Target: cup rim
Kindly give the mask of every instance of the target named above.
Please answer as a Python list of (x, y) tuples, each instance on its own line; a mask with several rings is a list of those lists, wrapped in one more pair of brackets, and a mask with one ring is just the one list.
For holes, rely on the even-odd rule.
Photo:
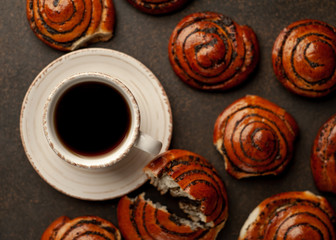
[[(48, 97), (43, 110), (43, 131), (48, 143), (51, 148), (59, 158), (72, 165), (84, 168), (102, 168), (110, 166), (118, 162), (127, 155), (137, 140), (140, 130), (140, 112), (138, 104), (133, 94), (125, 84), (119, 79), (114, 76), (98, 72), (82, 72), (70, 76), (61, 81), (57, 86), (53, 88)], [(61, 142), (58, 138), (53, 127), (53, 110), (60, 97), (66, 90), (75, 85), (82, 82), (100, 82), (105, 83), (117, 90), (122, 95), (126, 101), (130, 110), (131, 120), (130, 126), (128, 132), (120, 144), (115, 148), (107, 153), (95, 156), (85, 156), (69, 151)]]

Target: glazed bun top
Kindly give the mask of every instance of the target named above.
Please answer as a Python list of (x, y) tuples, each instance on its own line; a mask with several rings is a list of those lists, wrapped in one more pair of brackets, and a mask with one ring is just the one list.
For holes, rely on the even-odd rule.
[(71, 0), (73, 1), (61, 0), (57, 1), (51, 0), (47, 0), (43, 1), (39, 0), (27, 0), (26, 10), (27, 12), (27, 17), (31, 28), (37, 37), (46, 44), (56, 49), (64, 51), (71, 51), (86, 45), (92, 42), (103, 41), (107, 41), (112, 37), (114, 28), (115, 18), (114, 6), (112, 0)]
[(322, 21), (312, 20), (308, 19), (295, 22), (283, 29), (277, 38), (273, 46), (272, 57), (274, 71), (278, 79), (287, 89), (296, 94), (307, 97), (321, 97), (327, 95), (335, 89), (336, 85), (336, 28)]
[(178, 76), (182, 81), (195, 88), (203, 90), (226, 90), (236, 86), (243, 82), (255, 68), (259, 59), (259, 48), (257, 38), (254, 32), (250, 27), (240, 25), (230, 18), (219, 13), (211, 12), (201, 12), (191, 14), (183, 18), (176, 26), (171, 35), (169, 43), (169, 58), (173, 69)]
[(216, 119), (213, 135), (213, 142), (219, 152), (223, 155), (226, 170), (230, 175), (238, 179), (255, 176), (276, 175), (282, 172), (288, 164), (293, 155), (294, 147), (294, 142), (298, 134), (298, 126), (294, 118), (282, 108), (275, 104), (261, 97), (253, 95), (248, 95), (235, 101), (223, 110)]
[(64, 240), (83, 239), (100, 240), (98, 239), (113, 240), (121, 240), (121, 235), (118, 229), (110, 222), (106, 220), (96, 216), (83, 216), (72, 219), (65, 216), (61, 216), (55, 220), (47, 227), (42, 236), (40, 240)]
[(335, 220), (335, 213), (329, 202), (323, 197), (319, 196), (307, 191), (305, 192), (285, 192), (270, 197), (261, 202), (251, 213), (242, 228), (238, 240), (254, 240), (263, 239), (268, 240), (273, 239), (282, 240), (309, 239), (313, 240), (317, 239), (324, 240), (334, 240), (336, 237), (334, 228)]

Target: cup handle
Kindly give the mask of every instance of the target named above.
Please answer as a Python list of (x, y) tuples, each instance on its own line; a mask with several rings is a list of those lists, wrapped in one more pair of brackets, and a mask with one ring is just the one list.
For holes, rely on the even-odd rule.
[(159, 153), (160, 153), (162, 147), (162, 143), (149, 135), (140, 131), (136, 142), (134, 146), (139, 149), (152, 155), (156, 155)]

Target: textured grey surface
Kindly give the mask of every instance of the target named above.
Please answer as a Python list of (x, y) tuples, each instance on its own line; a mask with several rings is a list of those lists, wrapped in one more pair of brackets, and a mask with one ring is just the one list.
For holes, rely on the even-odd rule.
[[(277, 0), (194, 0), (182, 10), (173, 14), (162, 16), (150, 16), (136, 10), (125, 0), (115, 0), (117, 18), (115, 35), (108, 43), (98, 43), (89, 46), (113, 49), (127, 53), (144, 63), (159, 78), (167, 93), (172, 107), (174, 126), (171, 147), (189, 150), (202, 155), (211, 161), (220, 174), (226, 185), (229, 197), (229, 220), (217, 239), (236, 240), (241, 227), (250, 212), (263, 199), (276, 193), (297, 190), (309, 190), (315, 193), (319, 193), (314, 185), (309, 165), (311, 146), (318, 129), (331, 115), (335, 113), (336, 93), (322, 99), (308, 99), (292, 94), (283, 88), (275, 78), (271, 63), (271, 51), (273, 43), (279, 32), (290, 23), (297, 20), (309, 18), (325, 21), (336, 27), (336, 1), (306, 0), (291, 1)], [(26, 19), (24, 0), (2, 0), (0, 7), (0, 147), (0, 217), (0, 239), (19, 239), (34, 240), (39, 239), (44, 229), (56, 218), (62, 215), (73, 217), (93, 214), (107, 219), (117, 225), (116, 216), (116, 206), (119, 199), (100, 202), (91, 202), (74, 199), (59, 193), (42, 180), (34, 170), (27, 159), (21, 144), (19, 128), (19, 120), (21, 104), (27, 89), (37, 74), (50, 62), (65, 53), (50, 48), (37, 39), (30, 29)], [(237, 23), (250, 25), (257, 34), (261, 52), (261, 57), (258, 67), (246, 83), (232, 90), (222, 93), (209, 93), (192, 89), (180, 81), (171, 69), (167, 54), (168, 39), (174, 27), (187, 14), (206, 10), (219, 12), (233, 18)], [(212, 145), (212, 135), (213, 125), (217, 116), (229, 103), (247, 94), (256, 94), (276, 103), (294, 116), (300, 128), (300, 136), (297, 142), (294, 159), (284, 173), (279, 176), (248, 179), (238, 181), (226, 174), (221, 157)], [(173, 207), (173, 200), (160, 198), (148, 183), (132, 194), (145, 191), (153, 195), (153, 199), (164, 201)], [(336, 197), (328, 194), (323, 194), (332, 204), (336, 209)]]

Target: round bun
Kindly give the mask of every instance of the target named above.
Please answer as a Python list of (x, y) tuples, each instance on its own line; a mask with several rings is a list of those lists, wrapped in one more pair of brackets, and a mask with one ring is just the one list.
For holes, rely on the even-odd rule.
[(61, 216), (49, 225), (43, 234), (40, 240), (66, 240), (81, 239), (82, 238), (95, 240), (93, 239), (117, 240), (121, 240), (121, 236), (119, 231), (113, 224), (108, 221), (96, 216), (84, 216), (71, 219), (65, 216)]
[(336, 237), (333, 225), (335, 224), (335, 212), (325, 198), (313, 194), (309, 192), (286, 192), (268, 198), (259, 204), (249, 216), (242, 228), (238, 240), (276, 239), (280, 240), (285, 239), (289, 240), (292, 239), (335, 239)]
[(226, 171), (232, 176), (238, 179), (248, 177), (266, 175), (276, 175), (282, 172), (291, 159), (293, 154), (294, 142), (298, 133), (298, 127), (293, 117), (283, 109), (271, 102), (258, 96), (248, 95), (234, 102), (225, 109), (218, 117), (214, 127), (213, 142), (219, 152), (220, 152), (224, 159)]
[(321, 97), (326, 95), (335, 89), (336, 85), (336, 29), (324, 22), (315, 20), (302, 20), (292, 23), (281, 31), (274, 44), (272, 53), (272, 57), (274, 72), (281, 83), (288, 89), (296, 94), (308, 97)]
[(180, 79), (194, 88), (205, 90), (224, 90), (229, 89), (243, 82), (255, 68), (259, 59), (259, 49), (256, 35), (250, 27), (239, 25), (230, 18), (218, 13), (210, 12), (202, 12), (189, 15), (182, 19), (178, 24), (173, 31), (169, 41), (169, 58), (173, 69)]
[[(216, 239), (217, 235), (224, 226), (228, 216), (228, 202), (226, 190), (224, 184), (214, 168), (206, 159), (199, 155), (185, 150), (173, 149), (161, 154), (152, 160), (144, 169), (144, 170), (150, 181), (163, 195), (169, 191), (173, 197), (179, 197), (179, 207), (188, 215), (189, 219), (183, 219), (175, 217), (169, 213), (164, 208), (147, 201), (141, 196), (133, 201), (126, 197), (121, 200), (118, 206), (118, 220), (120, 229), (124, 237), (131, 237), (129, 239)], [(150, 232), (152, 238), (146, 238), (148, 233), (143, 232), (143, 225), (148, 229), (152, 229)], [(154, 211), (160, 213), (160, 216), (149, 213)], [(143, 210), (142, 201), (147, 209)], [(141, 214), (146, 216), (145, 222)], [(131, 231), (132, 235), (128, 235)], [(161, 238), (157, 236), (165, 236)]]
[(139, 10), (145, 13), (154, 15), (158, 15), (170, 13), (178, 10), (182, 8), (186, 3), (190, 1), (191, 0), (128, 0), (129, 3)]
[(325, 192), (331, 192), (336, 194), (336, 161), (335, 157), (336, 147), (336, 115), (333, 115), (319, 130), (314, 142), (312, 150), (311, 161), (311, 167), (315, 183), (319, 190)]
[(85, 0), (59, 1), (47, 0), (43, 1), (37, 0), (27, 0), (26, 10), (27, 12), (27, 17), (31, 28), (38, 38), (48, 45), (56, 49), (64, 51), (70, 51), (86, 45), (91, 42), (106, 41), (112, 37), (113, 33), (115, 19), (114, 6), (112, 0)]

